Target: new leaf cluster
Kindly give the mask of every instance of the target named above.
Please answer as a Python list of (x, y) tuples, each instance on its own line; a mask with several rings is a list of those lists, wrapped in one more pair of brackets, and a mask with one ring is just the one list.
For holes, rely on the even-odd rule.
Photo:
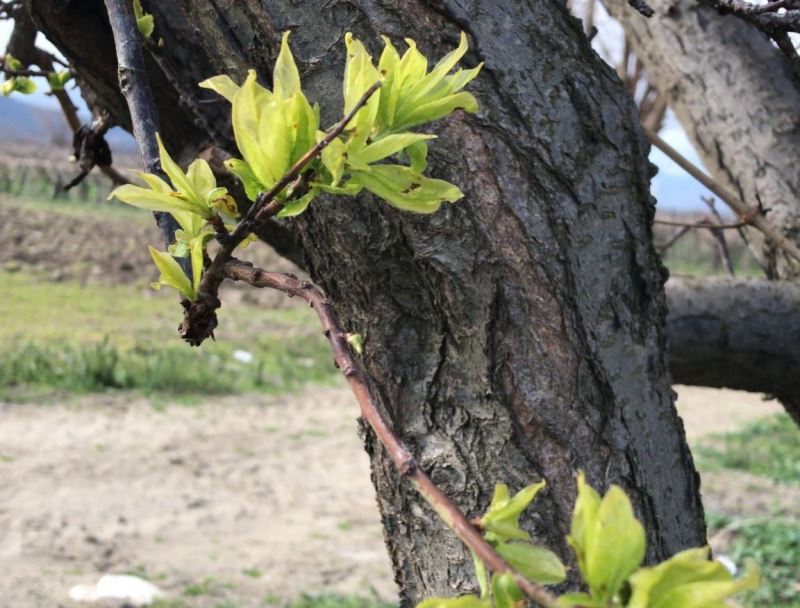
[[(347, 58), (343, 82), (344, 116), (353, 110), (368, 90), (378, 82), (380, 86), (343, 129), (302, 172), (307, 186), (297, 193), (290, 186), (279, 193), (276, 200), (281, 205), (280, 218), (302, 214), (321, 192), (353, 196), (365, 189), (396, 208), (417, 213), (431, 213), (464, 196), (454, 184), (423, 175), (427, 165), (427, 142), (436, 135), (411, 131), (418, 126), (444, 117), (458, 109), (475, 112), (478, 104), (473, 95), (461, 90), (480, 73), (481, 65), (469, 70), (452, 70), (467, 51), (467, 37), (462, 33), (459, 46), (429, 70), (427, 58), (418, 50), (413, 40), (407, 39), (408, 48), (402, 56), (387, 38), (377, 66), (361, 42), (346, 34)], [(294, 164), (327, 135), (320, 128), (319, 104), (311, 104), (302, 90), (299, 72), (288, 44), (287, 32), (274, 68), (272, 90), (260, 85), (253, 69), (240, 86), (227, 75), (214, 76), (199, 85), (217, 92), (231, 103), (231, 121), (240, 158), (227, 160), (226, 167), (240, 179), (251, 202), (275, 186)], [(148, 187), (129, 185), (119, 187), (110, 195), (136, 207), (171, 213), (182, 227), (168, 252), (150, 251), (161, 274), (159, 282), (175, 288), (190, 302), (196, 299), (205, 261), (205, 245), (215, 234), (210, 222), (234, 222), (240, 215), (236, 204), (224, 188), (217, 187), (216, 180), (206, 160), (194, 160), (185, 174), (171, 158), (159, 139), (161, 164), (172, 185), (152, 174), (138, 174)], [(186, 277), (174, 257), (191, 258), (192, 278)]]

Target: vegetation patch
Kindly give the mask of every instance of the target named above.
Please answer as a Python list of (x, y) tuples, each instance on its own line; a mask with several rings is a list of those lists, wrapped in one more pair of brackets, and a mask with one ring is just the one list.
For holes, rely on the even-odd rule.
[[(85, 286), (75, 283), (48, 283), (37, 277), (16, 273), (0, 273), (7, 287), (7, 297), (0, 302), (0, 317), (11, 321), (0, 328), (0, 398), (14, 400), (41, 396), (49, 391), (89, 392), (118, 389), (181, 394), (219, 394), (251, 391), (284, 392), (310, 382), (325, 383), (336, 377), (323, 337), (317, 331), (307, 329), (310, 311), (295, 309), (266, 310), (253, 306), (241, 305), (224, 309), (221, 314), (229, 320), (219, 340), (197, 348), (188, 347), (177, 339), (177, 321), (173, 297), (164, 297), (137, 286)], [(175, 336), (175, 340), (165, 340), (163, 336)]]
[(735, 432), (714, 436), (700, 445), (697, 451), (700, 468), (705, 470), (718, 469), (734, 469), (788, 483), (800, 484), (800, 444), (797, 427), (787, 414), (778, 414), (752, 423)]
[(734, 531), (734, 535), (728, 556), (739, 566), (748, 558), (754, 559), (760, 566), (763, 579), (762, 587), (742, 595), (742, 605), (752, 608), (800, 608), (800, 571), (797, 566), (800, 562), (800, 522), (777, 518), (769, 520), (760, 519), (738, 522), (718, 517), (709, 517), (710, 536), (720, 529), (730, 526)]

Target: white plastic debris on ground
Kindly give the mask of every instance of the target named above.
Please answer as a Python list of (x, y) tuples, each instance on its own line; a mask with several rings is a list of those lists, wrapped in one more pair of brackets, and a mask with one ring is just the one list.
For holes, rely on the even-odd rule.
[(238, 361), (244, 363), (251, 363), (254, 359), (254, 355), (248, 351), (239, 349), (238, 349), (233, 352), (233, 358)]
[(129, 605), (137, 607), (147, 607), (163, 596), (162, 592), (153, 584), (136, 576), (124, 575), (103, 575), (95, 585), (77, 585), (70, 589), (69, 596), (73, 601), (84, 602), (94, 602), (111, 599), (123, 600)]

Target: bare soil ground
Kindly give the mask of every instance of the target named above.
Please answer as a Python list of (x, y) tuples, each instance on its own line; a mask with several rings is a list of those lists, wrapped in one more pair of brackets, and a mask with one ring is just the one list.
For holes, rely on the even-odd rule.
[[(346, 388), (308, 389), (289, 397), (237, 396), (193, 406), (164, 404), (126, 395), (81, 397), (60, 405), (0, 405), (0, 573), (0, 594), (4, 608), (73, 606), (66, 597), (71, 585), (94, 582), (103, 574), (138, 573), (190, 606), (214, 608), (226, 604), (247, 608), (319, 591), (365, 594), (373, 587), (380, 597), (391, 600), (395, 594), (365, 455), (358, 440), (354, 405)], [(746, 394), (678, 386), (680, 407), (690, 437), (731, 429), (743, 421), (776, 411), (777, 406)], [(747, 481), (727, 472), (704, 477), (705, 500), (713, 509), (758, 514), (774, 496), (759, 478)], [(797, 510), (799, 496), (784, 496), (778, 499)]]

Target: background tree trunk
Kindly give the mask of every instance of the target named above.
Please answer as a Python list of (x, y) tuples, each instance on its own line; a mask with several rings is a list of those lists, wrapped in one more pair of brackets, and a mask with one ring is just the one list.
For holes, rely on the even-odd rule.
[[(762, 204), (769, 211), (767, 217), (793, 241), (800, 241), (800, 84), (784, 58), (767, 37), (748, 24), (733, 16), (722, 17), (705, 3), (694, 0), (647, 0), (657, 14), (646, 20), (630, 9), (625, 0), (602, 0), (612, 15), (619, 19), (637, 55), (645, 65), (650, 80), (667, 96), (669, 104), (692, 141), (706, 168), (715, 178), (752, 206)], [(766, 262), (770, 277), (791, 278), (800, 274), (798, 264), (764, 246), (760, 233), (749, 229), (748, 234), (758, 246), (760, 258)]]
[[(653, 202), (648, 193), (650, 167), (633, 106), (614, 73), (593, 54), (578, 24), (560, 1), (421, 2), (384, 0), (283, 2), (180, 0), (143, 3), (156, 17), (156, 36), (165, 40), (150, 68), (168, 145), (174, 150), (196, 151), (208, 140), (234, 151), (226, 122), (227, 104), (195, 86), (199, 80), (224, 71), (239, 79), (254, 66), (266, 84), (282, 30), (293, 28), (291, 42), (311, 98), (321, 100), (324, 124), (339, 115), (344, 33), (351, 30), (377, 52), (380, 34), (414, 37), (428, 55), (437, 58), (455, 46), (462, 28), (472, 39), (467, 64), (487, 63), (474, 88), (482, 107), (477, 116), (459, 115), (437, 126), (430, 173), (460, 184), (466, 199), (431, 216), (405, 215), (365, 195), (359, 200), (323, 199), (290, 225), (304, 247), (309, 271), (331, 296), (347, 328), (365, 335), (364, 363), (398, 431), (431, 476), (471, 515), (486, 508), (495, 482), (506, 481), (515, 489), (536, 479), (546, 478), (549, 487), (525, 523), (539, 540), (567, 556), (564, 540), (574, 499), (574, 472), (581, 467), (599, 488), (617, 482), (628, 491), (647, 528), (651, 561), (703, 542), (705, 533), (696, 475), (673, 403), (664, 345), (664, 272), (650, 242)], [(455, 539), (399, 477), (368, 433), (365, 438), (389, 547), (404, 604), (473, 587), (472, 565)], [(38, 24), (65, 53), (123, 125), (128, 119), (118, 91), (109, 35), (97, 0), (61, 3), (30, 0)]]
[(706, 278), (702, 279), (672, 279), (666, 284), (669, 303), (668, 328), (670, 364), (675, 382), (695, 385), (724, 387), (770, 394), (779, 399), (796, 422), (800, 424), (800, 314), (800, 285), (784, 281), (772, 281), (753, 279)]

